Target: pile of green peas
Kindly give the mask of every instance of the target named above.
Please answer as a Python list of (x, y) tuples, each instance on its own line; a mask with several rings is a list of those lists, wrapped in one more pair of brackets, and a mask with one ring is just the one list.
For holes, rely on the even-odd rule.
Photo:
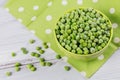
[(56, 37), (61, 46), (67, 50), (68, 51), (77, 54), (83, 54), (81, 55), (91, 54), (99, 51), (105, 47), (108, 43), (110, 39), (111, 35), (112, 26), (111, 25), (109, 19), (100, 12), (92, 8), (79, 8), (68, 12), (61, 17), (60, 18), (57, 23), (55, 29), (55, 31)]

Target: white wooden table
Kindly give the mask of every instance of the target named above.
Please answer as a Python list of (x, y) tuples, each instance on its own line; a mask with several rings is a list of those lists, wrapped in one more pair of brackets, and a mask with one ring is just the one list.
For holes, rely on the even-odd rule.
[[(87, 79), (83, 77), (80, 73), (73, 68), (68, 72), (63, 69), (64, 67), (64, 65), (70, 65), (63, 60), (58, 60), (54, 59), (55, 55), (55, 53), (53, 50), (49, 49), (48, 49), (43, 57), (46, 57), (46, 59), (51, 61), (55, 64), (51, 67), (41, 67), (36, 59), (31, 57), (30, 55), (25, 55), (21, 53), (20, 48), (22, 47), (26, 47), (31, 52), (35, 50), (35, 46), (40, 45), (41, 45), (42, 41), (41, 41), (32, 33), (25, 28), (25, 26), (20, 23), (6, 11), (4, 10), (6, 9), (2, 8), (4, 4), (5, 4), (7, 0), (0, 0), (0, 80), (120, 80), (120, 50), (117, 51), (95, 74), (95, 75), (90, 78), (92, 79)], [(15, 72), (13, 66), (15, 62), (22, 62), (24, 65), (28, 63), (34, 63), (35, 65), (38, 69), (36, 72), (32, 72), (25, 68), (27, 67), (23, 66), (22, 65), (22, 70), (19, 72)], [(31, 39), (36, 39), (37, 41), (35, 44), (31, 45), (27, 42)], [(5, 72), (9, 71), (13, 72), (13, 75), (9, 77), (6, 77)], [(15, 58), (11, 57), (11, 52), (17, 52), (17, 56)]]

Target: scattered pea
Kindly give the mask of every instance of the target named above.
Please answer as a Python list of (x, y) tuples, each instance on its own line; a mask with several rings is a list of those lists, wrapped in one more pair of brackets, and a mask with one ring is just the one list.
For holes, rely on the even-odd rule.
[(15, 69), (17, 72), (21, 70), (21, 68), (19, 67), (15, 67)]
[(17, 67), (22, 66), (22, 64), (18, 62), (17, 63), (16, 62), (14, 66)]
[(11, 76), (12, 74), (12, 72), (6, 72), (6, 76)]
[(29, 51), (25, 48), (21, 48), (21, 50), (23, 53), (24, 54), (28, 54)]
[(46, 62), (46, 66), (52, 66), (52, 63), (50, 62)]
[(44, 45), (44, 48), (47, 49), (48, 47), (48, 45)]
[(46, 66), (46, 62), (40, 62), (41, 67), (42, 66)]
[(38, 46), (37, 45), (36, 50), (38, 50), (38, 51), (42, 49), (42, 48)]
[(16, 53), (14, 52), (12, 52), (12, 57), (15, 57), (16, 55)]
[(64, 68), (67, 72), (68, 71), (72, 68), (69, 66), (64, 66)]
[(29, 40), (30, 44), (36, 43), (35, 42), (35, 40), (33, 39), (31, 39)]
[(33, 65), (32, 64), (28, 64), (25, 66), (29, 69), (33, 67)]
[(43, 45), (47, 45), (47, 42), (43, 42)]
[(32, 52), (31, 55), (32, 56), (34, 57), (36, 54), (36, 52)]
[(40, 62), (44, 62), (46, 60), (44, 58), (40, 58)]
[(42, 54), (44, 54), (45, 51), (44, 50), (40, 50), (38, 51)]
[(60, 55), (56, 55), (56, 59), (61, 59), (62, 57)]
[(30, 70), (32, 71), (36, 71), (38, 69), (35, 67), (31, 67)]
[(37, 53), (35, 55), (36, 58), (39, 58), (41, 55)]

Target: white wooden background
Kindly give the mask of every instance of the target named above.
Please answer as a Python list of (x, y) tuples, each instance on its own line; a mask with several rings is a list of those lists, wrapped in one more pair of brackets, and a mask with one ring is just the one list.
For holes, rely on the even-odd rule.
[[(20, 52), (20, 48), (23, 47), (27, 47), (30, 51), (34, 51), (35, 46), (40, 45), (42, 42), (32, 33), (25, 28), (25, 26), (20, 23), (6, 11), (5, 10), (3, 7), (7, 0), (0, 0), (0, 80), (120, 80), (120, 50), (116, 51), (114, 55), (96, 72), (94, 76), (93, 76), (89, 79), (84, 78), (80, 73), (73, 68), (72, 69), (72, 70), (68, 72), (63, 69), (64, 65), (70, 65), (63, 60), (58, 60), (54, 59), (55, 55), (55, 52), (50, 49), (48, 49), (44, 56), (41, 57), (47, 57), (47, 60), (54, 62), (54, 65), (51, 67), (40, 67), (38, 61), (30, 56), (31, 55), (24, 55)], [(38, 69), (36, 72), (32, 72), (25, 68), (25, 66), (22, 66), (22, 70), (19, 72), (15, 72), (13, 66), (14, 63), (18, 61), (21, 62), (24, 64), (30, 63), (34, 63), (35, 65)], [(37, 41), (35, 44), (31, 45), (28, 43), (29, 39), (36, 39)], [(13, 73), (13, 75), (9, 77), (6, 77), (5, 75), (6, 71), (12, 71)], [(17, 52), (17, 56), (14, 58), (11, 57), (11, 52), (14, 52), (12, 51)], [(49, 54), (49, 58), (48, 56)]]

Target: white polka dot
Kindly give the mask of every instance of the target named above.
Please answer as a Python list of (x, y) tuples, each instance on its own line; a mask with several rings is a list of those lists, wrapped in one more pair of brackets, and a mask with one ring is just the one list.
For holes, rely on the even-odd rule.
[(9, 8), (5, 8), (6, 11), (9, 12)]
[(64, 5), (64, 6), (68, 4), (67, 0), (62, 0), (62, 5)]
[(18, 10), (18, 12), (23, 12), (24, 11), (24, 7), (19, 7)]
[(35, 34), (35, 31), (33, 30), (29, 31), (34, 34)]
[(84, 71), (79, 72), (81, 73), (81, 75), (85, 77), (86, 76), (86, 72)]
[(34, 15), (31, 19), (31, 21), (35, 21), (37, 17), (35, 16)]
[(119, 43), (120, 42), (120, 38), (119, 37), (115, 37), (114, 39), (114, 43)]
[(97, 0), (91, 0), (95, 3), (97, 3), (99, 1)]
[(38, 4), (37, 6), (36, 4), (34, 7), (33, 5), (33, 10), (38, 10), (39, 8)]
[(52, 16), (51, 15), (47, 15), (49, 16), (46, 16), (46, 20), (48, 21), (52, 20)]
[(52, 5), (52, 1), (51, 0), (48, 4), (48, 6), (51, 6)]
[(45, 32), (47, 34), (49, 34), (53, 31), (50, 29), (46, 29)]
[(83, 0), (77, 0), (77, 2), (80, 6), (81, 4), (82, 6)]
[(64, 60), (62, 61), (67, 62), (68, 61), (68, 57), (65, 56), (61, 58)]
[(18, 21), (21, 22), (22, 22), (22, 19), (19, 18)]
[(117, 28), (118, 26), (118, 24), (117, 23), (113, 23), (112, 26), (113, 28)]
[(99, 60), (103, 60), (104, 59), (104, 55), (103, 54), (99, 56), (98, 59)]
[(110, 8), (109, 11), (112, 15), (113, 14), (115, 13), (115, 8)]

